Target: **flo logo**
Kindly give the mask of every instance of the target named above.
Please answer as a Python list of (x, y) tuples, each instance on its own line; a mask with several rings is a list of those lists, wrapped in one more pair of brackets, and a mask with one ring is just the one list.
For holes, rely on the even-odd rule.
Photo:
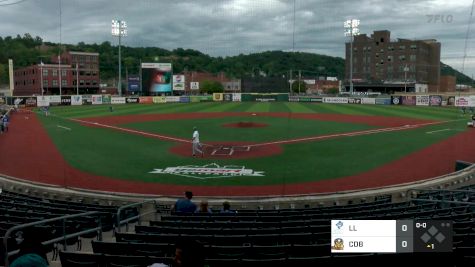
[(172, 167), (168, 167), (164, 169), (155, 169), (148, 173), (155, 174), (169, 174), (186, 177), (197, 179), (210, 179), (231, 177), (242, 176), (264, 176), (264, 171), (255, 171), (251, 169), (247, 169), (243, 166), (235, 166), (231, 165), (227, 166), (220, 166), (215, 163), (200, 166), (196, 166), (192, 165)]

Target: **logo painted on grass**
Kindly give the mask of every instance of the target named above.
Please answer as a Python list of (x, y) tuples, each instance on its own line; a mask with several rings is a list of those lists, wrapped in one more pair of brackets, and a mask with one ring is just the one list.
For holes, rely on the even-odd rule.
[(246, 169), (245, 166), (236, 166), (232, 165), (224, 166), (220, 166), (215, 163), (200, 166), (192, 165), (169, 167), (162, 169), (155, 169), (148, 173), (155, 174), (169, 174), (186, 177), (198, 179), (210, 179), (230, 177), (243, 176), (254, 176), (252, 177), (264, 176), (264, 171), (255, 171), (251, 169)]

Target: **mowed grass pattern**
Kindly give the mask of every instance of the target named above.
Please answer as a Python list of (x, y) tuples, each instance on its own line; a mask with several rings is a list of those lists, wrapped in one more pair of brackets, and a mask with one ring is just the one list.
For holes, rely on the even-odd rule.
[[(170, 184), (203, 185), (262, 185), (295, 183), (339, 178), (368, 171), (393, 161), (466, 130), (465, 120), (456, 109), (441, 107), (370, 106), (362, 105), (340, 105), (305, 103), (210, 103), (205, 103), (138, 105), (114, 105), (114, 111), (110, 112), (107, 106), (53, 107), (50, 112), (55, 116), (46, 117), (39, 115), (41, 120), (56, 146), (69, 164), (78, 169), (94, 174), (119, 179)], [(130, 134), (109, 129), (83, 126), (68, 119), (93, 117), (159, 113), (163, 114), (190, 113), (194, 112), (255, 112), (259, 114), (267, 112), (300, 113), (329, 113), (355, 115), (371, 115), (425, 119), (451, 122), (411, 130), (352, 137), (341, 137), (333, 139), (282, 145), (283, 153), (269, 157), (246, 159), (207, 159), (184, 157), (169, 153), (169, 149), (178, 144), (153, 138)], [(309, 120), (289, 120), (285, 118), (271, 118), (262, 116), (255, 120), (269, 124), (269, 128), (255, 129), (242, 129), (222, 128), (222, 124), (248, 119), (248, 117), (232, 117), (216, 119), (184, 120), (164, 121), (123, 125), (130, 128), (182, 137), (187, 139), (191, 139), (191, 127), (196, 124), (200, 127), (203, 141), (254, 141), (274, 140), (368, 129), (367, 125), (347, 123), (325, 122)], [(172, 175), (150, 174), (153, 169), (189, 165), (203, 166), (211, 163), (242, 166), (258, 171), (264, 171), (265, 175), (261, 177), (230, 177), (219, 179), (202, 180)], [(434, 134), (425, 133), (442, 129), (452, 129)], [(70, 127), (72, 131), (66, 131), (56, 126)]]

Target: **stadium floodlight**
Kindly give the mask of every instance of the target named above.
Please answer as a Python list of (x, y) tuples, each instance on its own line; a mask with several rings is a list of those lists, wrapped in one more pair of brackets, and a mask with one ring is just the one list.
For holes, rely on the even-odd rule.
[(112, 20), (111, 31), (112, 36), (117, 37), (118, 37), (119, 45), (119, 71), (118, 90), (118, 94), (120, 97), (122, 93), (121, 82), (121, 38), (127, 36), (127, 24), (125, 21), (119, 20)]
[(345, 34), (346, 37), (350, 37), (350, 94), (353, 94), (353, 42), (354, 36), (359, 35), (360, 33), (358, 26), (360, 25), (360, 20), (356, 19), (351, 19), (344, 22)]

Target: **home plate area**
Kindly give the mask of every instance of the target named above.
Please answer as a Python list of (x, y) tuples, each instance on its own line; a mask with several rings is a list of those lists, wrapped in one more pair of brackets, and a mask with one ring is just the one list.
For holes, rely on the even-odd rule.
[(239, 152), (247, 152), (251, 151), (251, 146), (245, 146), (239, 145), (241, 146), (227, 145), (217, 145), (219, 146), (214, 145), (212, 148), (211, 156), (232, 156), (234, 153)]

